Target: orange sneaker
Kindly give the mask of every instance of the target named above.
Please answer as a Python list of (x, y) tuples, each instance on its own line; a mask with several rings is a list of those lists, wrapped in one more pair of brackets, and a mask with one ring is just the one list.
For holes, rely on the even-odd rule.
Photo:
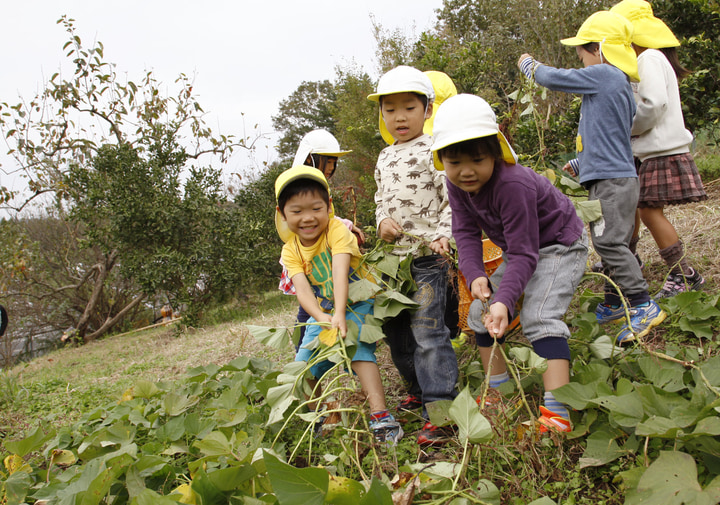
[(539, 431), (543, 433), (550, 431), (563, 432), (567, 433), (572, 431), (570, 420), (562, 417), (556, 414), (543, 406), (539, 407), (541, 415), (538, 419), (538, 423), (540, 424)]

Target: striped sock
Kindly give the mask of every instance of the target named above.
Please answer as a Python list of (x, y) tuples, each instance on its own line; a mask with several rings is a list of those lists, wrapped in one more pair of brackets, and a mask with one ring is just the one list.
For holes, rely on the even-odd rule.
[(552, 392), (544, 392), (544, 407), (551, 411), (557, 415), (565, 419), (570, 419), (569, 413), (565, 405), (557, 400), (554, 396)]
[(389, 416), (389, 411), (387, 410), (382, 410), (384, 411), (379, 411), (371, 414), (371, 420), (379, 420)]
[(489, 386), (493, 388), (497, 388), (502, 384), (509, 381), (509, 375), (507, 371), (501, 374), (493, 375), (489, 376)]

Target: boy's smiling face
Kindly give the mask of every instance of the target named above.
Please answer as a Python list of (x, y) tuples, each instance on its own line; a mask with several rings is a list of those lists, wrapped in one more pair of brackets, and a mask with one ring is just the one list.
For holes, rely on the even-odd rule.
[(429, 118), (432, 112), (432, 107), (430, 103), (426, 108), (420, 98), (416, 94), (409, 92), (403, 92), (383, 96), (381, 102), (381, 112), (386, 126), (389, 132), (398, 144), (408, 142), (422, 135), (425, 120)]
[(289, 198), (281, 212), (281, 217), (287, 224), (290, 231), (297, 235), (302, 245), (308, 247), (313, 245), (327, 228), (329, 223), (329, 207), (324, 200), (321, 195), (315, 192), (305, 192), (293, 196)]

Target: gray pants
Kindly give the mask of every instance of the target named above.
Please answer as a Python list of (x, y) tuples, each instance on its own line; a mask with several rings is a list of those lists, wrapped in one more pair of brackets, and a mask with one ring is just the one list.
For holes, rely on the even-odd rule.
[[(628, 246), (633, 233), (639, 192), (639, 180), (635, 178), (604, 179), (596, 182), (589, 188), (589, 200), (596, 200), (600, 201), (603, 216), (590, 224), (592, 244), (603, 262), (604, 273), (618, 284), (625, 298), (648, 291), (648, 285), (634, 256)], [(605, 292), (610, 293), (615, 291), (611, 284), (606, 283)]]
[[(567, 339), (572, 335), (564, 321), (564, 317), (571, 302), (577, 287), (585, 271), (588, 251), (588, 239), (584, 229), (582, 236), (569, 246), (555, 244), (541, 248), (536, 269), (525, 287), (523, 305), (519, 314), (524, 336), (533, 344), (539, 340), (549, 337), (561, 337)], [(469, 311), (468, 322), (470, 328), (479, 333), (488, 333), (483, 323), (484, 305), (480, 300), (473, 300)], [(500, 286), (508, 262), (503, 262), (490, 278), (491, 286)]]

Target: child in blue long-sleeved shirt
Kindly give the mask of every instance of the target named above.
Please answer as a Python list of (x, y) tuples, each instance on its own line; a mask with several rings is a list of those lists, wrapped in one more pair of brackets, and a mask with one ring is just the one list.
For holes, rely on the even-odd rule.
[(622, 295), (610, 283), (606, 283), (604, 301), (596, 308), (596, 316), (599, 323), (622, 320), (626, 316), (621, 297), (625, 297), (630, 307), (630, 320), (625, 322), (615, 340), (621, 344), (641, 338), (663, 321), (666, 315), (649, 296), (647, 283), (633, 254), (628, 247), (634, 227), (634, 219), (639, 193), (639, 184), (634, 164), (630, 139), (630, 132), (636, 108), (629, 79), (639, 80), (636, 57), (631, 45), (632, 25), (620, 15), (607, 11), (599, 11), (589, 17), (579, 29), (577, 36), (560, 41), (566, 45), (574, 46), (585, 69), (557, 69), (537, 62), (529, 55), (523, 53), (517, 64), (528, 78), (549, 89), (579, 94), (583, 95), (576, 147), (578, 158), (569, 165), (569, 171), (577, 174), (581, 183), (589, 190), (589, 200), (600, 200), (603, 216), (591, 224), (591, 237), (595, 249), (601, 257), (605, 273), (620, 287)]

